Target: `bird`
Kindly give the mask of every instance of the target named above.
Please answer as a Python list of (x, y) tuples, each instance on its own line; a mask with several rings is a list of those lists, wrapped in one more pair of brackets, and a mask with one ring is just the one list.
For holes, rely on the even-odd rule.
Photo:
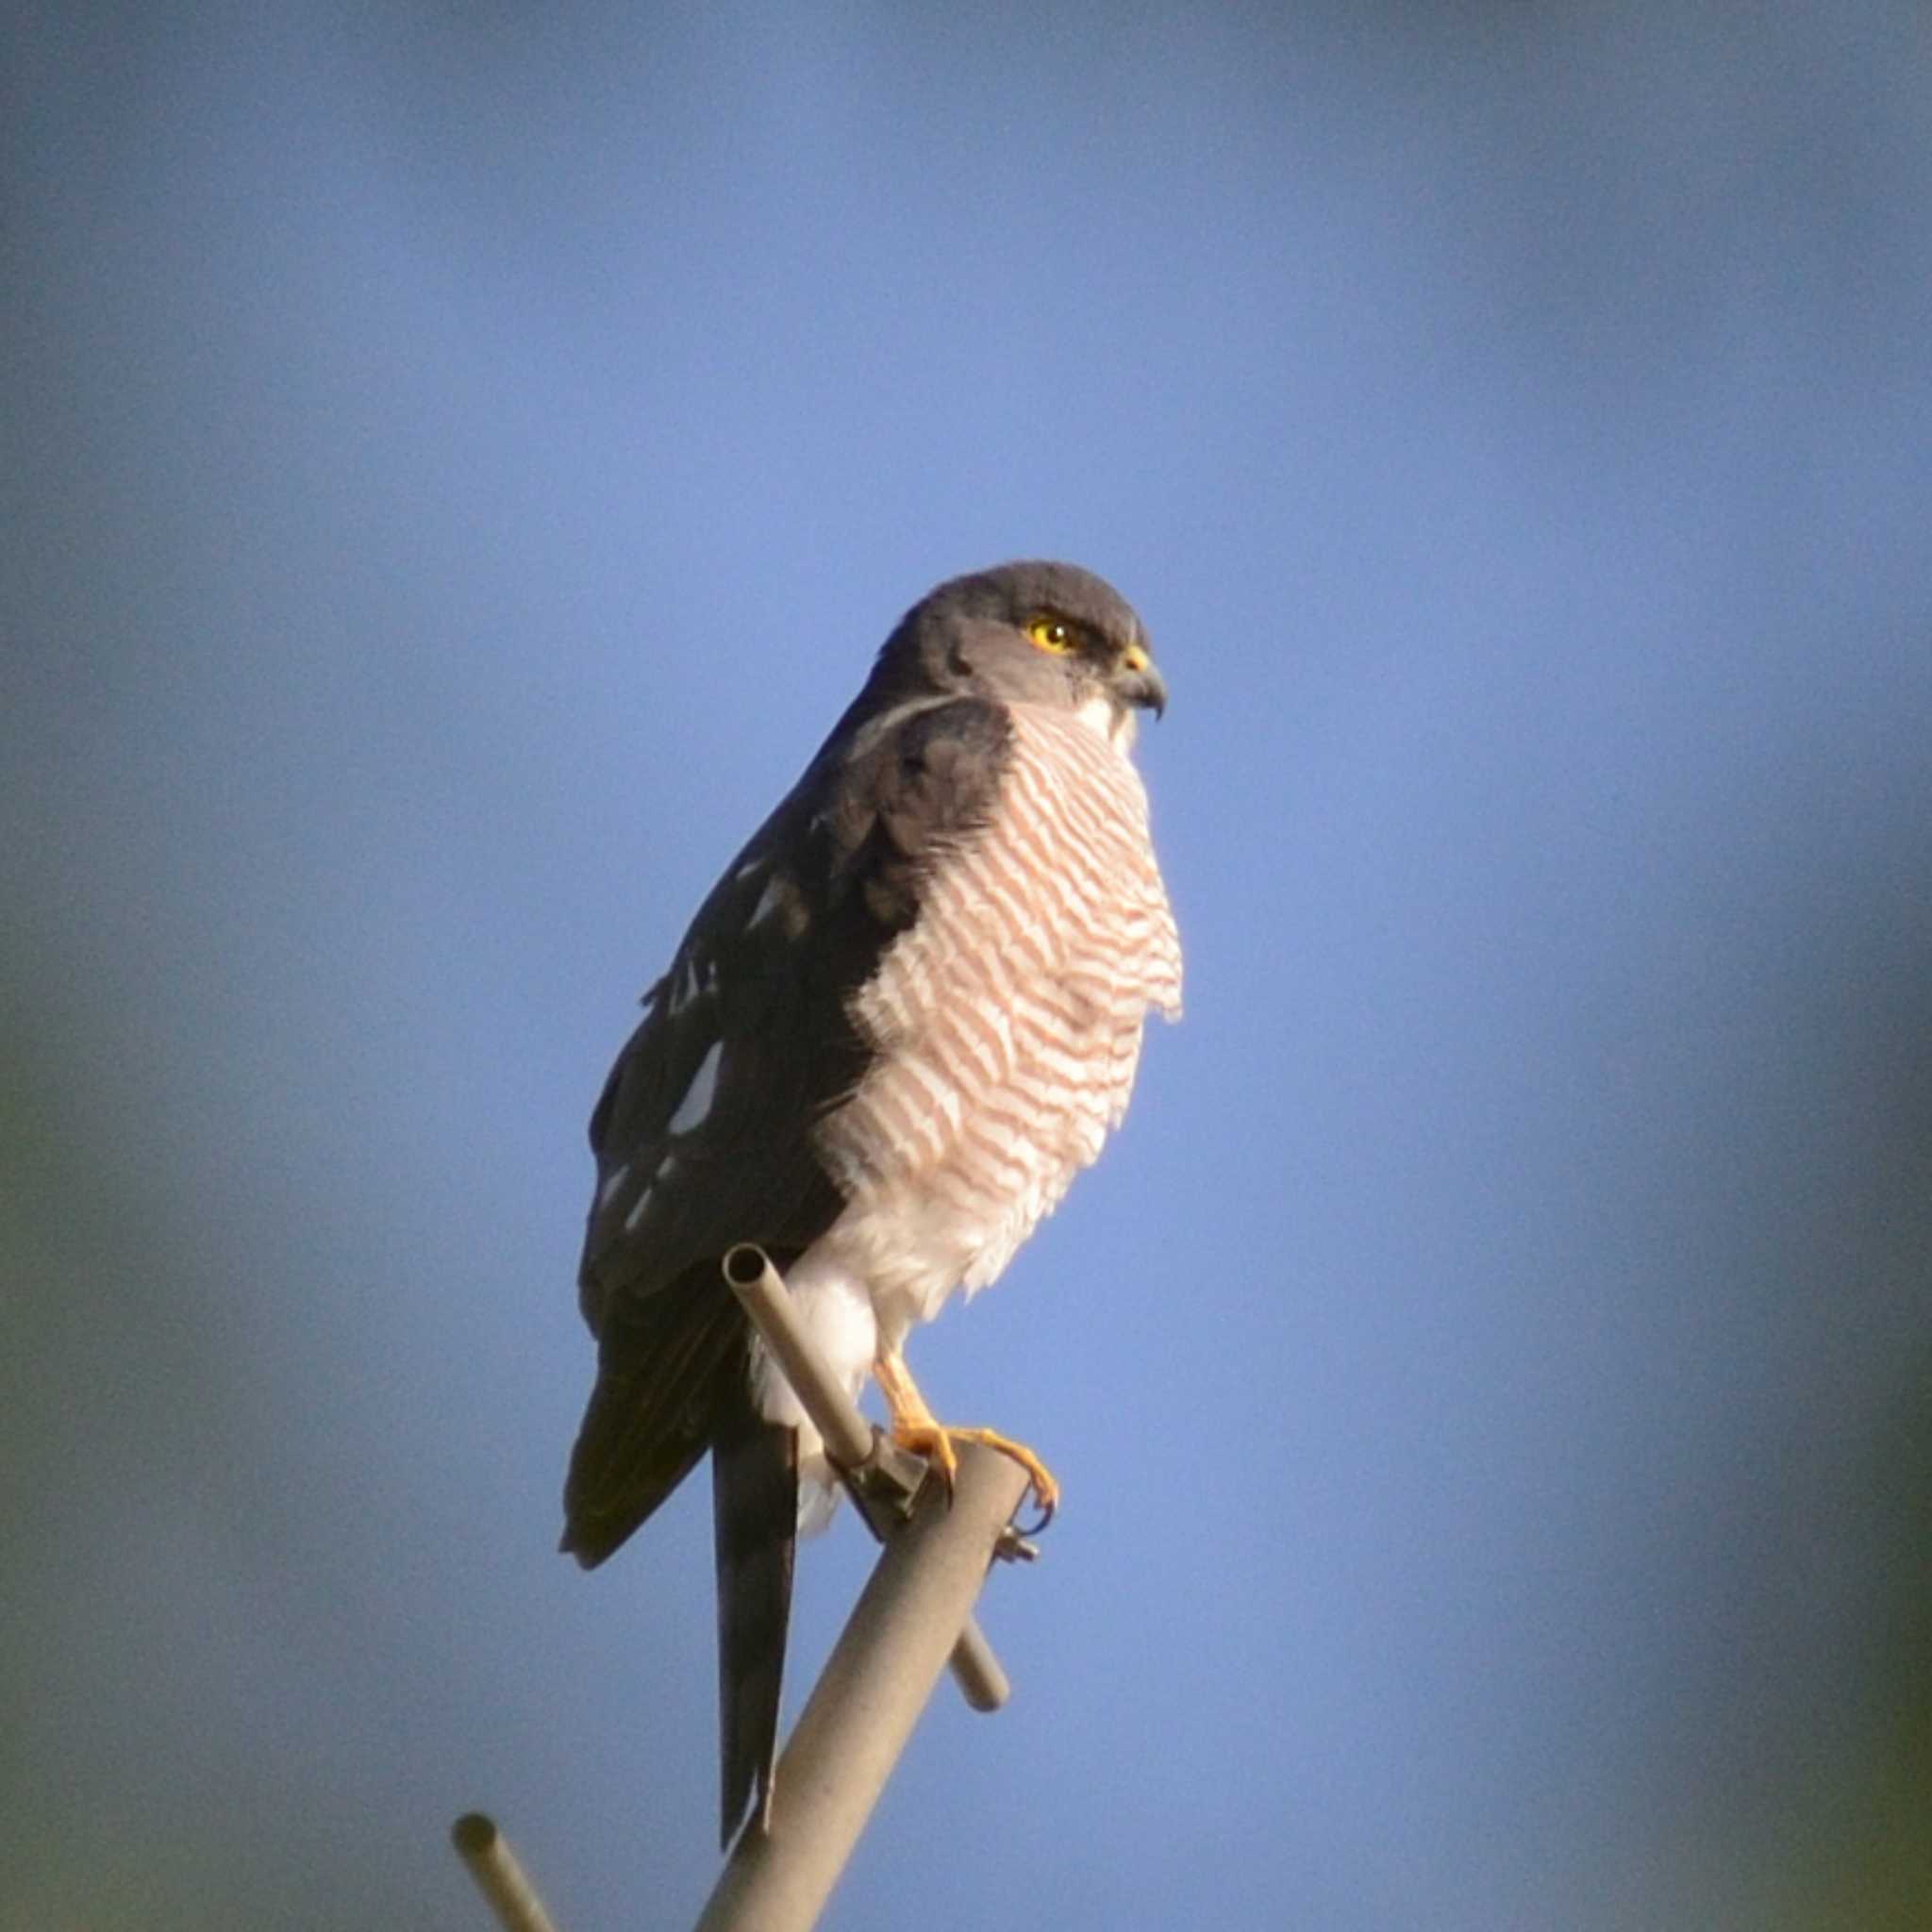
[(985, 1440), (1021, 1458), (1049, 1513), (1058, 1486), (1034, 1452), (991, 1430), (950, 1429), (934, 1419), (904, 1362), (909, 1330), (995, 1279), (1124, 1115), (1150, 1011), (1179, 1018), (1182, 954), (1132, 753), (1141, 713), (1163, 714), (1169, 694), (1138, 614), (1109, 583), (1071, 563), (1011, 562), (944, 581), (905, 612), (819, 752), (704, 900), (611, 1070), (589, 1125), (597, 1172), (579, 1272), (579, 1308), (597, 1344), (597, 1374), (568, 1468), (562, 1548), (590, 1569), (612, 1555), (710, 1452), (718, 1597), (721, 1842), (728, 1844), (750, 1808), (768, 1825), (796, 1539), (829, 1517), (838, 1491), (821, 1441), (720, 1274), (734, 1244), (758, 1242), (784, 1274), (799, 1318), (853, 1394), (876, 1380), (897, 1441), (950, 1470), (955, 1438)]

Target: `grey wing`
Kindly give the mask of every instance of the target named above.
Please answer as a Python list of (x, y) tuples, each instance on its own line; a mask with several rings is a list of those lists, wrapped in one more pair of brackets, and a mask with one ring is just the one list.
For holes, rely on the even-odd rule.
[(801, 875), (812, 864), (811, 851), (787, 852), (787, 826), (773, 825), (752, 842), (706, 902), (665, 977), (646, 996), (644, 1016), (613, 1068), (590, 1126), (599, 1172), (580, 1270), (580, 1299), (586, 1321), (600, 1335), (612, 1302), (649, 1297), (700, 1257), (720, 1254), (737, 1239), (794, 1247), (817, 1238), (839, 1206), (811, 1156), (808, 1129), (825, 1095), (847, 1086), (862, 1068), (862, 1054), (836, 989), (825, 984), (811, 941), (812, 911)]
[(718, 1274), (718, 1258), (735, 1241), (758, 1241), (782, 1260), (805, 1248), (837, 1217), (841, 1197), (812, 1154), (809, 1128), (824, 1098), (858, 1078), (864, 1058), (814, 939), (811, 879), (831, 866), (823, 834), (811, 831), (811, 793), (793, 793), (750, 842), (708, 898), (610, 1074), (590, 1126), (599, 1170), (580, 1268), (580, 1307), (599, 1344), (599, 1374), (566, 1483), (566, 1546), (591, 1564), (615, 1549), (684, 1477), (733, 1410), (734, 1389), (743, 1380), (746, 1342), (741, 1316)]

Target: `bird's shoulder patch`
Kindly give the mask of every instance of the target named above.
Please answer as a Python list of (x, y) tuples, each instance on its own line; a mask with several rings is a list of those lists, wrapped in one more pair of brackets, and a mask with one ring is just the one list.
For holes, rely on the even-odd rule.
[(869, 745), (852, 772), (846, 808), (855, 829), (862, 823), (863, 834), (850, 842), (843, 860), (872, 919), (890, 935), (903, 929), (914, 920), (934, 865), (949, 851), (991, 822), (1013, 755), (1014, 723), (1006, 707), (983, 698), (962, 696), (913, 708)]

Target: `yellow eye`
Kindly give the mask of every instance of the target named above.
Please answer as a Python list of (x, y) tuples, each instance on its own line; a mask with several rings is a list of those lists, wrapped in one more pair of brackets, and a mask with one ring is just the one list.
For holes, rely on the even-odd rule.
[(1027, 635), (1037, 647), (1048, 652), (1060, 655), (1072, 654), (1076, 648), (1076, 641), (1071, 626), (1059, 620), (1047, 615), (1032, 619), (1027, 627)]

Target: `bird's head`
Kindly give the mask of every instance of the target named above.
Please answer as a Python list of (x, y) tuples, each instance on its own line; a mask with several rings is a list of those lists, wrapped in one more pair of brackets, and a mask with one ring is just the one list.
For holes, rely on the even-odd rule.
[(1138, 614), (1108, 583), (1077, 566), (1052, 561), (1021, 561), (955, 578), (940, 586), (908, 612), (881, 651), (879, 671), (925, 690), (1074, 710), (1124, 750), (1131, 745), (1140, 709), (1163, 712), (1168, 695)]

